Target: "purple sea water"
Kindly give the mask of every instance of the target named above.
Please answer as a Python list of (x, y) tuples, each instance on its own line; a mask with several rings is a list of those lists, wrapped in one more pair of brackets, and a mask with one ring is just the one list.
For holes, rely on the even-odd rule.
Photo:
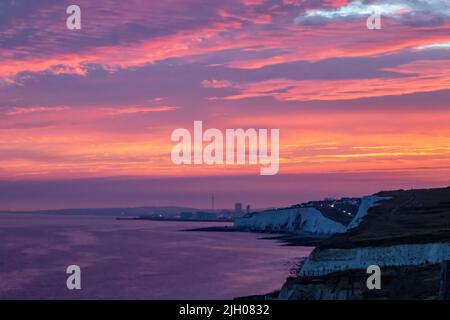
[[(117, 220), (113, 217), (12, 214), (0, 214), (0, 299), (228, 299), (241, 296), (267, 293), (280, 288), (291, 269), (299, 259), (307, 256), (313, 248), (281, 246), (276, 240), (260, 240), (261, 235), (252, 233), (190, 232), (180, 231), (186, 229), (223, 225), (227, 223), (170, 222), (125, 220)], [(68, 290), (66, 286), (66, 267), (73, 264), (81, 266), (81, 290)]]

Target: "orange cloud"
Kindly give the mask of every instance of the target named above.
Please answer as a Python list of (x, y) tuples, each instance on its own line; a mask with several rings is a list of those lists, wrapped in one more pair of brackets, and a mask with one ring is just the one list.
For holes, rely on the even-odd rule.
[[(450, 160), (450, 111), (401, 112), (396, 110), (381, 112), (369, 111), (306, 113), (300, 109), (294, 112), (265, 115), (251, 114), (247, 115), (235, 114), (208, 122), (208, 127), (225, 128), (280, 128), (281, 138), (280, 152), (281, 160), (280, 173), (309, 173), (408, 170), (420, 167), (430, 171), (449, 166)], [(174, 166), (170, 159), (170, 152), (173, 146), (170, 137), (172, 126), (166, 124), (154, 131), (151, 126), (136, 131), (105, 130), (109, 123), (114, 124), (117, 119), (107, 116), (106, 108), (99, 107), (95, 113), (83, 114), (89, 110), (66, 110), (62, 112), (39, 114), (39, 120), (47, 120), (58, 115), (58, 122), (49, 127), (23, 128), (3, 128), (6, 119), (0, 119), (0, 165), (2, 178), (12, 178), (33, 177), (37, 178), (122, 176), (126, 175), (147, 176), (212, 175), (258, 173), (259, 168), (250, 166)], [(95, 117), (103, 117), (101, 121), (92, 122)], [(123, 110), (134, 110), (131, 106)], [(21, 116), (32, 117), (32, 113)]]

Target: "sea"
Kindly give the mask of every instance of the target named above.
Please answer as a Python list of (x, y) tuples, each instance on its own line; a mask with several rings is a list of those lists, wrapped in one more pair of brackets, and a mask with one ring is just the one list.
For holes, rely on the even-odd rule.
[[(133, 220), (119, 220), (111, 216), (65, 215), (2, 213), (0, 217), (0, 299), (144, 299), (149, 300), (224, 299), (263, 294), (278, 290), (299, 262), (310, 254), (313, 247), (286, 246), (274, 239), (260, 239), (268, 235), (256, 233), (188, 231), (184, 230), (217, 226), (230, 226), (232, 223), (214, 222), (200, 222)], [(68, 267), (74, 265), (80, 268), (80, 289), (68, 290), (67, 281), (72, 274), (67, 272)]]

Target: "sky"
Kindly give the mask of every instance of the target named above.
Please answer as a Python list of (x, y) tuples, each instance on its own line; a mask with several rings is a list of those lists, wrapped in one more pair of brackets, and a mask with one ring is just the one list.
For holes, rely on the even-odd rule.
[[(448, 186), (450, 177), (450, 2), (446, 0), (226, 0), (112, 1), (1, 0), (0, 5), (0, 210), (8, 210), (149, 205), (179, 205), (207, 208), (214, 192), (217, 207), (231, 208), (234, 202), (248, 203), (253, 207), (283, 206), (325, 197), (358, 196), (388, 189)], [(276, 176), (259, 177), (259, 165), (173, 165), (170, 155), (174, 143), (169, 138), (176, 128), (193, 129), (193, 120), (202, 120), (204, 128), (280, 128), (280, 171)], [(66, 7), (76, 3), (81, 9), (81, 30), (68, 30)], [(381, 30), (369, 30), (365, 22), (374, 10), (381, 13)]]

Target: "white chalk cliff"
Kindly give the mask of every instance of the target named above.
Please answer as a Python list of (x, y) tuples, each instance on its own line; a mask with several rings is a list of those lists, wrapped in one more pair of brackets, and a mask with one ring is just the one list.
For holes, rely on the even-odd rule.
[(280, 232), (300, 234), (316, 234), (329, 235), (337, 233), (341, 233), (346, 231), (346, 227), (342, 224), (325, 217), (320, 211), (314, 208), (287, 208), (285, 209), (271, 210), (255, 213), (250, 216), (236, 219), (234, 225), (237, 229), (246, 230), (257, 231)]

